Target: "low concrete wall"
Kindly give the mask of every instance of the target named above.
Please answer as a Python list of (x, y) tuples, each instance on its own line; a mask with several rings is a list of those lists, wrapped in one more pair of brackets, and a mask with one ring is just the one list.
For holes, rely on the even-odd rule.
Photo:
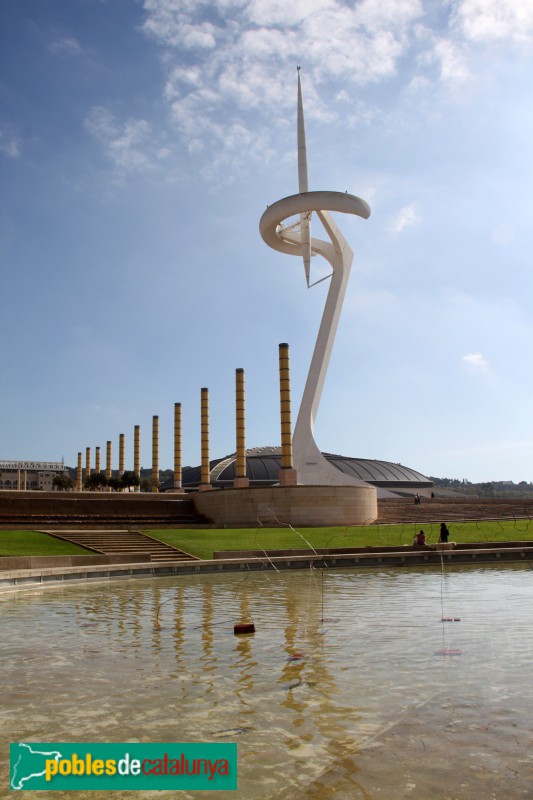
[(255, 527), (260, 524), (272, 527), (287, 524), (298, 526), (328, 526), (372, 523), (377, 517), (377, 493), (373, 486), (296, 486), (289, 487), (241, 488), (201, 492), (193, 495), (193, 501), (198, 513), (206, 517), (217, 526)]
[[(58, 514), (88, 515), (107, 514), (170, 514), (174, 508), (179, 509), (183, 504), (183, 500), (155, 493), (144, 493), (54, 492), (23, 492), (1, 491), (0, 496), (0, 514), (31, 514), (35, 515)], [(190, 496), (186, 495), (185, 502), (190, 501)]]
[(214, 551), (213, 559), (226, 559), (269, 558), (319, 555), (317, 556), (371, 554), (375, 553), (384, 554), (403, 554), (411, 552), (444, 552), (465, 550), (469, 551), (483, 550), (488, 552), (497, 550), (501, 552), (509, 549), (518, 548), (522, 550), (533, 548), (533, 541), (520, 541), (461, 543), (452, 542), (423, 545), (400, 545), (333, 548), (317, 548), (313, 550), (307, 548), (295, 549)]
[(112, 555), (77, 555), (49, 556), (26, 556), (0, 557), (0, 571), (23, 570), (88, 566), (144, 563), (150, 560), (150, 556), (145, 553), (138, 554)]

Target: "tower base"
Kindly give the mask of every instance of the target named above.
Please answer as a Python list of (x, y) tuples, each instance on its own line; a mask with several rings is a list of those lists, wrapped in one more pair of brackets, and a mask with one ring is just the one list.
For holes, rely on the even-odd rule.
[(272, 527), (285, 525), (302, 526), (330, 526), (372, 523), (377, 519), (377, 493), (375, 487), (364, 486), (287, 486), (256, 488), (236, 488), (191, 495), (197, 512), (206, 517), (216, 526), (254, 527), (261, 525)]

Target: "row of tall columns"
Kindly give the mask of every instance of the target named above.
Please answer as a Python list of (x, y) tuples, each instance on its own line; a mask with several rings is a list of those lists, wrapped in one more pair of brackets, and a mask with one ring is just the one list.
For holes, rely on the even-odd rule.
[[(279, 343), (279, 354), (280, 409), (282, 457), (279, 479), (280, 486), (297, 486), (297, 472), (293, 465), (291, 407), (290, 376), (289, 345), (286, 343)], [(250, 485), (247, 476), (245, 434), (245, 380), (244, 369), (238, 368), (236, 372), (235, 397), (236, 407), (236, 454), (234, 488), (244, 488)], [(201, 476), (199, 490), (204, 491), (211, 489), (209, 459), (209, 397), (207, 388), (201, 388)]]
[[(151, 490), (157, 493), (159, 482), (159, 416), (153, 416), (152, 429), (152, 469)], [(175, 404), (180, 409), (176, 411), (175, 455), (174, 485), (177, 489), (181, 488), (181, 404)], [(140, 481), (141, 462), (140, 457), (140, 445), (141, 429), (140, 425), (134, 425), (134, 461), (133, 472)], [(99, 474), (102, 470), (100, 452), (100, 447), (95, 447), (95, 465), (93, 471), (91, 467), (91, 448), (87, 446), (85, 464), (85, 481), (93, 472)], [(119, 455), (118, 476), (119, 478), (125, 473), (125, 433), (120, 433), (119, 438)], [(106, 445), (105, 475), (108, 481), (112, 476), (112, 442), (107, 440)], [(83, 471), (78, 457), (78, 464), (76, 486), (77, 491), (83, 491)], [(110, 487), (106, 486), (106, 492), (111, 491)], [(138, 485), (135, 490), (140, 491)]]
[[(297, 484), (297, 473), (293, 466), (290, 379), (289, 347), (288, 343), (280, 343), (279, 349), (280, 414), (281, 424), (281, 442), (282, 456), (279, 480), (281, 486), (289, 486)], [(249, 486), (246, 463), (245, 410), (245, 370), (239, 367), (235, 372), (236, 443), (235, 477), (234, 484), (237, 489)], [(209, 390), (204, 386), (201, 390), (201, 466), (200, 491), (211, 490), (209, 447)], [(181, 403), (174, 403), (174, 469), (173, 492), (182, 492), (182, 428)], [(155, 414), (152, 419), (152, 457), (151, 492), (158, 492), (159, 482), (159, 417)], [(139, 425), (134, 425), (134, 473), (140, 481), (140, 440), (141, 430)], [(118, 476), (123, 476), (125, 469), (125, 436), (122, 432), (119, 436), (119, 461)], [(112, 476), (112, 441), (106, 441), (106, 477), (109, 481)], [(76, 489), (82, 492), (83, 484), (82, 455), (80, 451), (78, 458)], [(91, 447), (86, 447), (85, 473), (86, 481), (91, 473)], [(95, 447), (95, 473), (101, 472), (100, 447)], [(110, 491), (110, 487), (106, 485), (106, 491)]]

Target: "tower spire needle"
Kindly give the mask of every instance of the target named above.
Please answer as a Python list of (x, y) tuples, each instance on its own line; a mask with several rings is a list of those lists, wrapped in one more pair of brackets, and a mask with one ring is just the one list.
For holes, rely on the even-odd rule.
[[(308, 183), (306, 141), (301, 85), (300, 72), (300, 67), (297, 67), (298, 75), (297, 129), (298, 167), (299, 194), (309, 192)], [(310, 222), (311, 214), (302, 213), (300, 216), (300, 225), (302, 253), (307, 284), (309, 288), (310, 278), (311, 244)]]

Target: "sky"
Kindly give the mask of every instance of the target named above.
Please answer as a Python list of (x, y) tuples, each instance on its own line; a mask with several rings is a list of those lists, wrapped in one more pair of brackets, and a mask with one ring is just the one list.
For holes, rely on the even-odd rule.
[[(297, 192), (296, 118), (297, 66), (301, 66), (310, 190), (349, 191), (371, 204), (369, 220), (339, 214), (336, 220), (356, 254), (316, 423), (315, 438), (322, 451), (402, 463), (427, 475), (482, 481), (533, 481), (533, 158), (533, 4), (518, 0), (127, 0), (5, 0), (0, 5), (0, 349), (0, 459), (77, 462), (77, 452), (112, 441), (116, 469), (119, 433), (126, 433), (126, 467), (133, 468), (133, 425), (142, 426), (142, 467), (150, 467), (152, 415), (160, 415), (160, 468), (173, 467), (173, 403), (183, 403), (183, 464), (200, 463), (200, 388), (210, 388), (211, 459), (235, 451), (234, 394), (235, 368), (246, 369), (247, 447), (279, 445), (278, 343), (290, 343), (294, 425), (327, 292), (327, 281), (307, 290), (302, 260), (268, 249), (258, 234), (259, 219), (268, 204)], [(313, 258), (313, 275), (326, 275), (325, 267)]]

